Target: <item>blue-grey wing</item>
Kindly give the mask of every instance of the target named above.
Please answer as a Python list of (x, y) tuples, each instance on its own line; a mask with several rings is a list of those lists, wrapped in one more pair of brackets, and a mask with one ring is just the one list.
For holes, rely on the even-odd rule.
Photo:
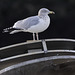
[(12, 27), (22, 29), (26, 29), (26, 30), (32, 26), (37, 25), (39, 22), (39, 17), (37, 16), (32, 16), (34, 17), (30, 17), (23, 20), (21, 20), (15, 23), (16, 24)]

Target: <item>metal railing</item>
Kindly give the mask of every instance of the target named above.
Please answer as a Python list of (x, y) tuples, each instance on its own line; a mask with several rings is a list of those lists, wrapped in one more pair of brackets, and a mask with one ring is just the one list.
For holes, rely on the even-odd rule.
[(11, 45), (6, 47), (0, 48), (0, 59), (1, 59), (13, 56), (23, 54), (28, 53), (28, 50), (33, 50), (34, 53), (36, 49), (37, 51), (40, 49), (42, 49), (40, 50), (45, 52), (43, 53), (47, 53), (47, 51), (52, 50), (74, 50), (75, 52), (75, 40), (67, 39), (47, 39), (45, 40), (41, 40), (37, 41), (27, 42), (17, 44)]
[[(13, 75), (16, 73), (15, 70), (13, 70), (15, 67), (17, 72), (17, 68), (21, 69), (23, 71), (22, 69), (24, 69), (21, 67), (29, 64), (33, 64), (33, 66), (36, 62), (38, 65), (38, 61), (39, 62), (43, 63), (41, 62), (45, 61), (44, 65), (40, 66), (42, 65), (39, 66), (44, 67), (45, 64), (45, 67), (48, 63), (49, 65), (48, 61), (52, 62), (49, 64), (52, 65), (49, 67), (53, 69), (54, 66), (54, 69), (58, 70), (63, 69), (66, 67), (70, 66), (72, 66), (70, 67), (74, 69), (75, 67), (72, 65), (75, 65), (74, 62), (75, 64), (75, 40), (67, 39), (45, 39), (47, 40), (43, 40), (35, 41), (27, 42), (16, 44), (9, 46), (1, 48), (0, 49), (0, 75), (3, 75), (5, 72), (5, 75), (9, 75), (8, 74), (10, 75), (11, 71), (10, 72), (10, 73), (7, 71), (11, 70), (13, 71)], [(58, 61), (59, 59), (59, 63)], [(53, 62), (51, 61), (55, 61)]]

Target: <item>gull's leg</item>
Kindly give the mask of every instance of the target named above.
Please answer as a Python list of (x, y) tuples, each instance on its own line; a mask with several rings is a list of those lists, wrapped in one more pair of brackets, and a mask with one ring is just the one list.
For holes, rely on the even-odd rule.
[(36, 35), (37, 40), (39, 40), (39, 37), (37, 32)]
[(33, 40), (35, 40), (35, 33), (33, 33)]

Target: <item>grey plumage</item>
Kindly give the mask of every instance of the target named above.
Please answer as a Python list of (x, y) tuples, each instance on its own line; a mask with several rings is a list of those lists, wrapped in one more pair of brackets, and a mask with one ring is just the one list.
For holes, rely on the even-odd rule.
[(23, 32), (21, 31), (26, 30), (32, 26), (37, 25), (39, 22), (39, 17), (37, 16), (32, 16), (34, 17), (25, 18), (27, 19), (20, 20), (15, 23), (13, 27), (10, 27), (3, 30), (3, 34), (5, 32), (10, 32), (10, 34), (16, 33), (19, 32)]
[(26, 30), (32, 26), (37, 25), (39, 22), (39, 17), (38, 16), (35, 16), (27, 18), (23, 20), (21, 20), (19, 21), (14, 24), (13, 28), (25, 29)]

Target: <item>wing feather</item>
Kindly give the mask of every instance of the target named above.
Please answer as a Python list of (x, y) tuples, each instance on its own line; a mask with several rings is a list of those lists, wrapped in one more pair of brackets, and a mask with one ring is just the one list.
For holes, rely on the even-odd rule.
[(37, 25), (39, 22), (39, 17), (37, 16), (32, 16), (34, 17), (30, 17), (23, 20), (18, 21), (14, 24), (13, 28), (25, 29), (26, 30), (32, 26)]

